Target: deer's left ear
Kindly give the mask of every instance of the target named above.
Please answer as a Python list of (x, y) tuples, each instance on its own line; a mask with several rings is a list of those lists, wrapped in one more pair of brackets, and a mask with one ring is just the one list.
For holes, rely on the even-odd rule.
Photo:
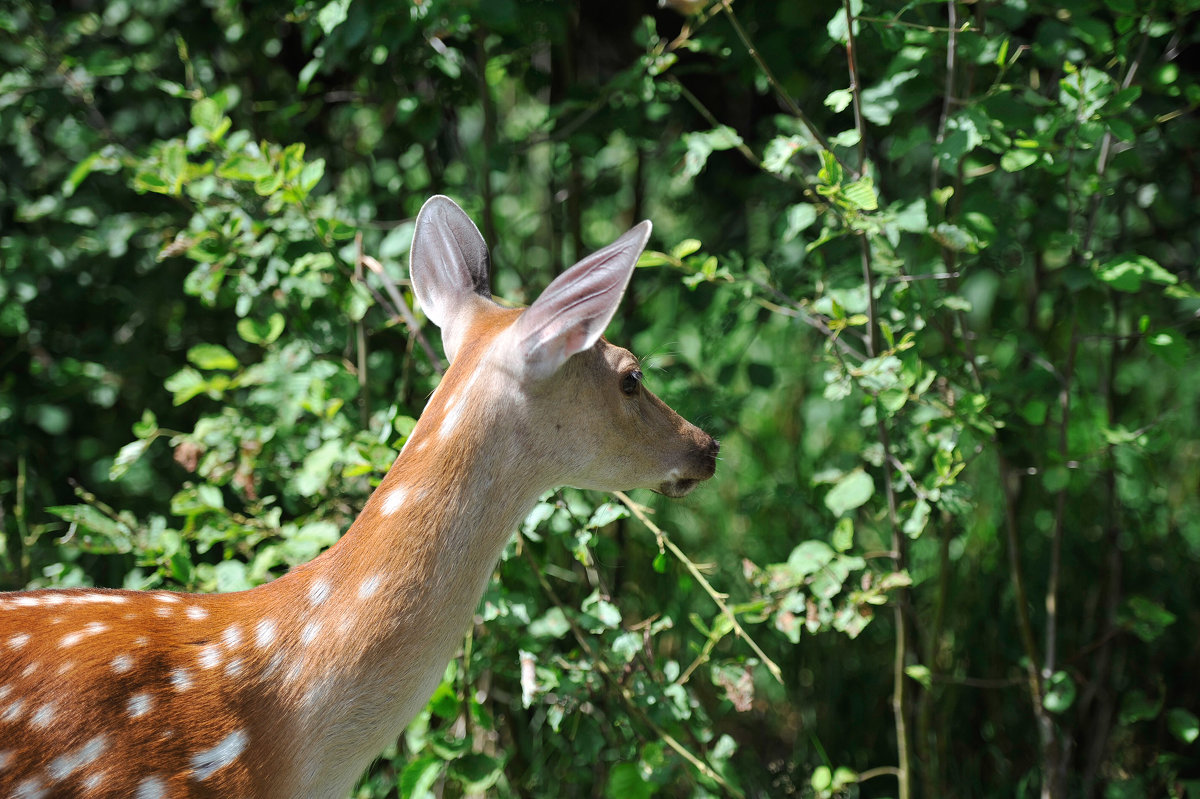
[(584, 258), (554, 280), (532, 305), (522, 313), (514, 328), (518, 346), (530, 374), (536, 378), (549, 376), (558, 370), (569, 357), (594, 345), (610, 322), (620, 302), (638, 259), (649, 238), (652, 223), (643, 221), (609, 245)]
[(481, 299), (491, 302), (489, 282), (490, 258), (486, 244), (478, 229), (462, 209), (448, 197), (437, 195), (426, 201), (417, 218), (410, 256), (410, 269), (413, 291), (426, 316), (440, 328), (447, 357), (452, 360), (469, 325), (470, 320)]

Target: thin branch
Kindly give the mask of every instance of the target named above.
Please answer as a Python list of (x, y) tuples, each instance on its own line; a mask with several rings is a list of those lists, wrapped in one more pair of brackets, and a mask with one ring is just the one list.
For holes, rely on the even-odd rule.
[(746, 50), (765, 77), (777, 96), (791, 114), (803, 124), (821, 148), (831, 153), (846, 172), (850, 172), (840, 160), (819, 129), (784, 89), (751, 40), (731, 8), (731, 0), (720, 0), (720, 6)]
[(624, 493), (617, 491), (612, 494), (619, 500), (655, 535), (660, 547), (669, 550), (685, 567), (692, 576), (703, 588), (731, 624), (733, 632), (749, 645), (779, 683), (783, 684), (782, 673), (780, 668), (743, 629), (736, 616), (725, 602), (727, 595), (717, 592), (695, 564), (667, 535), (663, 530), (650, 519), (643, 505), (635, 502)]
[[(1058, 610), (1057, 601), (1061, 561), (1061, 553), (1064, 531), (1067, 488), (1064, 484), (1058, 491), (1051, 545), (1051, 553), (1045, 600), (1046, 621), (1045, 634), (1045, 657), (1042, 669), (1043, 679), (1049, 679), (1056, 667)], [(1078, 317), (1073, 318), (1070, 342), (1064, 372), (1064, 381), (1059, 390), (1060, 419), (1058, 449), (1061, 462), (1067, 462), (1071, 402), (1070, 379), (1073, 374), (1078, 346)]]
[(856, 177), (861, 177), (866, 171), (866, 150), (865, 123), (862, 111), (861, 90), (856, 62), (857, 53), (854, 35), (854, 23), (856, 19), (852, 13), (849, 0), (843, 0), (843, 9), (846, 16), (847, 26), (847, 39), (846, 54), (849, 77), (855, 128), (858, 134), (857, 150), (858, 156), (858, 168)]
[(362, 256), (363, 264), (380, 278), (396, 310), (403, 319), (411, 334), (419, 342), (438, 375), (444, 374), (445, 366), (434, 350), (425, 336), (411, 309), (400, 294), (395, 283), (383, 268), (379, 261), (368, 254)]

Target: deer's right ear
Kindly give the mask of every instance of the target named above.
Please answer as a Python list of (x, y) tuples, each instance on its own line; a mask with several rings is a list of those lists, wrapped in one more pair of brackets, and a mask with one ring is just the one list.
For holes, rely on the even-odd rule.
[(489, 281), (490, 258), (486, 244), (478, 229), (462, 209), (448, 197), (436, 195), (425, 202), (418, 215), (410, 255), (410, 272), (414, 294), (427, 317), (440, 328), (447, 357), (452, 360), (461, 342), (472, 315), (480, 299), (491, 300)]

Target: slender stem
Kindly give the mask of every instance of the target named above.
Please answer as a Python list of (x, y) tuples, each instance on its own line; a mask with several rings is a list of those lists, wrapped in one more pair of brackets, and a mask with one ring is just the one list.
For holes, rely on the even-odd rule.
[(854, 23), (856, 19), (851, 10), (850, 0), (843, 0), (843, 9), (846, 16), (847, 26), (847, 41), (846, 54), (855, 125), (858, 136), (857, 150), (858, 154), (858, 166), (856, 176), (861, 177), (866, 171), (866, 155), (865, 124), (862, 112), (861, 90), (856, 62), (856, 48), (854, 34)]
[(783, 683), (781, 669), (759, 646), (745, 631), (735, 615), (725, 602), (727, 595), (717, 592), (696, 566), (662, 529), (649, 518), (644, 507), (630, 499), (625, 493), (618, 491), (613, 493), (643, 524), (654, 533), (660, 547), (670, 551), (685, 567), (696, 581), (703, 587), (720, 611), (729, 621), (735, 634), (747, 643), (768, 669), (774, 678), (781, 684)]
[[(935, 143), (940, 146), (943, 141), (954, 93), (957, 33), (956, 29), (957, 15), (955, 0), (948, 0), (947, 7), (949, 33), (947, 46), (945, 83), (942, 108), (939, 120)], [(937, 187), (939, 169), (936, 148), (931, 165), (931, 191), (935, 191)]]
[[(909, 799), (911, 792), (911, 772), (908, 722), (910, 700), (908, 694), (908, 683), (905, 671), (909, 655), (908, 626), (905, 610), (908, 592), (902, 588), (896, 591), (893, 608), (895, 639), (892, 668), (893, 688), (892, 706), (896, 738), (898, 766), (896, 770), (898, 799)], [(892, 452), (887, 420), (880, 405), (876, 402), (877, 419), (876, 423), (877, 435), (888, 463), (883, 470), (883, 476), (895, 571), (903, 571), (906, 567), (906, 540), (899, 525), (895, 489), (892, 477), (891, 461), (896, 460)], [(861, 87), (858, 80), (853, 32), (855, 20), (848, 0), (843, 0), (847, 29), (847, 61), (858, 142), (859, 162), (858, 175), (866, 171), (866, 131), (861, 109)], [(867, 355), (873, 359), (880, 351), (881, 330), (877, 312), (870, 240), (864, 231), (856, 231), (859, 242), (862, 273), (867, 295)]]
[[(359, 392), (357, 402), (360, 413), (360, 424), (363, 429), (367, 429), (369, 425), (368, 380), (368, 369), (367, 342), (364, 322), (361, 317), (355, 322), (356, 356), (356, 367)], [(355, 235), (356, 258), (354, 268), (354, 282), (359, 283), (363, 280), (364, 255), (361, 230)]]
[(751, 40), (731, 8), (731, 0), (720, 0), (720, 5), (736, 34), (780, 100), (791, 114), (805, 126), (821, 148), (831, 153), (846, 172), (851, 171), (840, 161), (819, 129), (784, 89)]
[[(1046, 620), (1045, 635), (1045, 657), (1042, 668), (1043, 679), (1049, 679), (1056, 667), (1058, 606), (1057, 601), (1067, 493), (1065, 485), (1057, 493), (1055, 514), (1051, 545), (1051, 553), (1045, 601)], [(1071, 405), (1070, 394), (1070, 381), (1073, 374), (1078, 345), (1078, 317), (1073, 320), (1069, 348), (1063, 378), (1059, 393), (1060, 421), (1058, 446), (1060, 463), (1066, 463), (1068, 459), (1068, 437)]]
[(362, 260), (365, 266), (379, 277), (396, 310), (403, 319), (411, 335), (416, 338), (429, 359), (434, 369), (439, 375), (444, 374), (445, 366), (442, 362), (425, 336), (411, 309), (400, 294), (395, 282), (387, 274), (380, 263), (372, 256), (364, 255)]

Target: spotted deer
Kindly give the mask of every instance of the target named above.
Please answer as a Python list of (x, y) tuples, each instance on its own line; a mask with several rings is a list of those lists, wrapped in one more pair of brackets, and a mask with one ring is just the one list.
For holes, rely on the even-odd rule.
[(318, 558), (250, 591), (214, 595), (73, 588), (0, 593), (0, 797), (115, 797), (139, 799), (186, 797), (345, 797), (361, 773), (425, 704), (459, 645), (506, 541), (540, 495), (560, 485), (603, 490), (647, 488), (678, 498), (714, 474), (718, 444), (644, 388), (636, 357), (602, 338), (651, 231), (648, 220), (568, 269), (526, 310), (502, 307), (490, 298), (488, 250), (477, 228), (453, 201), (436, 195), (418, 215), (411, 256), (412, 290), (428, 318), (440, 328), (450, 366), (397, 459), (346, 534)]

